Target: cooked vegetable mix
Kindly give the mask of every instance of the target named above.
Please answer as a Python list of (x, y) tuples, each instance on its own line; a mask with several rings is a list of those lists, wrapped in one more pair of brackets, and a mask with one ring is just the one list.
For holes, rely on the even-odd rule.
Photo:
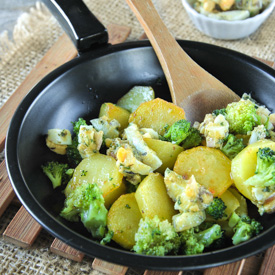
[(206, 115), (202, 122), (196, 122), (192, 125), (185, 118), (184, 110), (160, 98), (154, 98), (155, 94), (151, 87), (136, 86), (115, 104), (107, 102), (102, 104), (98, 118), (87, 121), (80, 117), (73, 123), (73, 133), (66, 129), (49, 129), (45, 144), (55, 153), (67, 156), (67, 163), (51, 161), (41, 166), (54, 188), (64, 190), (65, 200), (60, 216), (72, 222), (81, 222), (94, 238), (104, 245), (113, 242), (136, 253), (159, 256), (180, 254), (189, 255), (211, 251), (244, 242), (259, 234), (263, 229), (260, 222), (249, 216), (247, 202), (254, 204), (261, 216), (275, 211), (275, 149), (274, 116), (268, 109), (254, 101), (249, 95), (244, 94), (240, 101), (232, 103), (225, 108)]
[(260, 13), (270, 4), (270, 0), (196, 0), (194, 3), (194, 7), (196, 11), (211, 18), (222, 20), (232, 21), (239, 20), (243, 20), (256, 15)]

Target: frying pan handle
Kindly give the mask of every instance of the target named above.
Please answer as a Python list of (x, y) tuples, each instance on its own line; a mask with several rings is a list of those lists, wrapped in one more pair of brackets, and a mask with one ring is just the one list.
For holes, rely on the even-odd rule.
[(87, 51), (96, 46), (108, 43), (108, 34), (106, 29), (99, 21), (91, 12), (82, 0), (42, 0), (51, 12), (56, 18), (64, 30), (69, 36), (73, 42), (79, 53)]

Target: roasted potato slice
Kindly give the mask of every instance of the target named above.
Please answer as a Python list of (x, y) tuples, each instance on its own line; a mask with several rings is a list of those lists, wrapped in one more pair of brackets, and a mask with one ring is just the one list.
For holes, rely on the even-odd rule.
[(179, 107), (174, 104), (159, 98), (143, 103), (136, 109), (136, 111), (131, 114), (129, 118), (129, 122), (132, 122), (138, 125), (139, 128), (152, 128), (160, 134), (164, 134), (166, 126), (170, 126), (177, 121), (185, 118), (185, 114), (183, 109)]
[(107, 220), (107, 224), (108, 230), (113, 231), (114, 234), (112, 239), (117, 243), (126, 249), (132, 249), (135, 243), (135, 234), (138, 230), (139, 222), (142, 217), (137, 203), (135, 197), (134, 192), (129, 194), (125, 194), (120, 196), (113, 204), (110, 209), (108, 213)]
[(204, 186), (206, 188), (215, 196), (220, 196), (230, 187), (232, 183), (231, 174), (231, 162), (219, 149), (211, 148), (203, 146), (199, 146), (188, 150), (186, 150), (179, 154), (174, 167), (174, 171), (182, 176), (187, 179), (194, 175), (197, 182)]

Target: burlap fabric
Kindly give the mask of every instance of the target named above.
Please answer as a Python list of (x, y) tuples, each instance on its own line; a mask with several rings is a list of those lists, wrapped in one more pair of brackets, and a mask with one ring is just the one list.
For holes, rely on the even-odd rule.
[[(14, 30), (12, 40), (9, 39), (7, 33), (2, 33), (0, 37), (0, 70), (1, 74), (0, 83), (0, 106), (2, 106), (48, 50), (63, 32), (59, 25), (44, 6), (41, 3), (37, 2), (36, 6), (31, 9), (29, 13), (24, 14), (19, 18)], [(275, 10), (272, 14), (259, 30), (249, 37), (244, 39), (232, 41), (216, 40), (204, 35), (197, 30), (189, 19), (182, 5), (180, 0), (155, 0), (154, 2), (162, 18), (169, 29), (174, 36), (181, 39), (200, 41), (217, 45), (235, 50), (253, 56), (273, 61), (275, 60), (275, 50), (274, 43), (275, 35), (274, 31), (275, 21)], [(82, 263), (77, 263), (55, 255), (50, 252), (49, 248), (53, 238), (49, 234), (42, 230), (42, 231), (32, 248), (27, 250), (19, 248), (0, 239), (0, 274), (99, 274), (99, 272), (92, 270), (91, 264), (93, 260), (85, 256)], [(142, 28), (131, 11), (128, 7), (124, 0), (115, 0), (111, 1), (105, 0), (95, 1), (89, 0), (85, 0), (85, 2), (95, 15), (99, 17), (105, 26), (111, 23), (123, 24), (132, 27), (132, 32), (127, 40), (137, 40), (143, 32)], [(10, 206), (1, 218), (0, 225), (1, 234), (2, 233), (18, 209), (16, 206)], [(130, 269), (129, 272), (134, 274), (139, 272)], [(1, 159), (3, 159), (3, 152), (1, 152)]]

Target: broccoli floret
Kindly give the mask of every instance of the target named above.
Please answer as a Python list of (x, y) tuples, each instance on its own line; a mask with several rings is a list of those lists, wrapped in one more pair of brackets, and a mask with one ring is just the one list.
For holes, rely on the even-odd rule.
[(167, 131), (163, 136), (166, 140), (179, 145), (182, 144), (182, 145), (185, 149), (197, 146), (201, 143), (202, 139), (200, 134), (198, 130), (191, 126), (191, 123), (184, 119), (183, 119), (174, 123)]
[(190, 255), (199, 254), (203, 252), (205, 248), (209, 247), (214, 242), (219, 239), (223, 237), (223, 232), (220, 225), (217, 224), (213, 224), (212, 226), (204, 230), (200, 230), (200, 228), (198, 227), (191, 228), (180, 233), (180, 236), (183, 247), (183, 253), (186, 255)]
[(221, 198), (215, 197), (208, 207), (205, 210), (207, 214), (211, 216), (215, 219), (217, 220), (222, 218), (227, 215), (225, 213), (226, 206), (224, 202)]
[(62, 184), (67, 184), (73, 174), (68, 172), (72, 170), (70, 169), (69, 168), (68, 164), (60, 163), (55, 161), (51, 161), (41, 166), (41, 167), (43, 171), (48, 177), (51, 181), (54, 189), (55, 188), (56, 188)]
[(66, 154), (69, 164), (75, 167), (81, 162), (82, 158), (79, 152), (78, 147), (79, 142), (78, 141), (78, 136), (81, 125), (87, 125), (86, 121), (82, 118), (79, 118), (77, 121), (73, 122), (71, 122), (73, 126), (73, 131), (75, 135), (73, 139), (72, 140), (72, 144), (67, 146), (66, 153)]
[(212, 115), (216, 116), (220, 115), (220, 114), (225, 116), (226, 114), (226, 109), (224, 108), (220, 109), (218, 109), (213, 111), (212, 114)]
[(78, 138), (76, 135), (72, 140), (72, 144), (67, 146), (66, 153), (66, 157), (67, 155), (68, 162), (71, 166), (76, 167), (82, 160), (82, 158), (77, 148), (78, 146)]
[(135, 240), (136, 242), (133, 248), (134, 251), (140, 254), (150, 255), (163, 256), (168, 254), (175, 254), (179, 250), (180, 244), (180, 237), (175, 231), (172, 225), (166, 220), (162, 221), (156, 216), (152, 219), (146, 217), (140, 220), (138, 231), (135, 235)]
[(249, 178), (244, 182), (244, 184), (262, 188), (270, 187), (275, 185), (275, 151), (269, 148), (265, 147), (266, 148), (259, 148), (258, 152), (257, 153), (257, 163), (255, 173), (256, 174)]
[(77, 121), (73, 122), (72, 121), (73, 127), (73, 131), (76, 135), (76, 137), (79, 133), (80, 127), (82, 125), (87, 125), (86, 120), (82, 119), (84, 118), (79, 118)]
[(78, 221), (79, 217), (87, 230), (91, 233), (94, 238), (101, 239), (105, 236), (106, 229), (107, 211), (104, 204), (104, 199), (102, 193), (97, 184), (83, 183), (76, 188), (65, 200), (65, 206), (60, 215), (64, 218), (70, 221)]
[(253, 128), (261, 123), (261, 117), (257, 114), (256, 109), (257, 111), (257, 106), (251, 100), (247, 99), (248, 100), (241, 99), (240, 101), (231, 103), (227, 105), (226, 109), (226, 113), (225, 117), (229, 124), (229, 131), (235, 134), (245, 134), (245, 135), (249, 132), (253, 130)]
[(110, 242), (111, 242), (112, 238), (113, 238), (114, 232), (109, 230), (108, 230), (106, 234), (105, 233), (105, 237), (100, 241), (100, 244), (105, 245)]
[(184, 149), (188, 149), (194, 147), (195, 147), (201, 144), (202, 140), (202, 138), (200, 134), (199, 130), (192, 127), (189, 130), (189, 134), (185, 140), (181, 143), (181, 145)]
[(260, 222), (256, 221), (255, 219), (251, 219), (251, 218), (247, 216), (243, 216), (241, 217), (239, 216), (234, 212), (231, 216), (229, 220), (229, 226), (233, 227), (234, 234), (232, 238), (232, 241), (234, 245), (244, 242), (259, 234), (263, 229), (263, 227)]
[(221, 150), (228, 158), (232, 160), (239, 152), (243, 150), (245, 146), (242, 138), (238, 138), (234, 135), (233, 134), (229, 134), (225, 140)]

